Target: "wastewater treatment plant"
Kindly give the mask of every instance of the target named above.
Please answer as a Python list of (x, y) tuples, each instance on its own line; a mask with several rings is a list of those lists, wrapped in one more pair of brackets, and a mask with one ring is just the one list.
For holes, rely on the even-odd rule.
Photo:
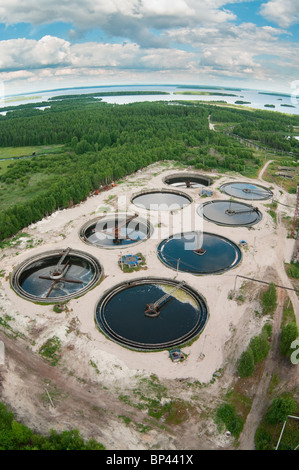
[[(235, 181), (222, 184), (218, 193), (212, 177), (201, 173), (163, 172), (157, 179), (160, 184), (136, 192), (134, 185), (127, 197), (127, 209), (123, 212), (107, 207), (104, 214), (94, 217), (87, 217), (84, 223), (78, 226), (76, 236), (72, 238), (73, 244), (53, 250), (44, 250), (23, 260), (14, 268), (10, 281), (13, 291), (24, 300), (42, 304), (65, 304), (75, 298), (79, 305), (90, 291), (96, 306), (88, 305), (88, 315), (94, 315), (95, 331), (107, 341), (134, 351), (163, 351), (199, 340), (214, 314), (209, 305), (206, 289), (197, 279), (209, 278), (212, 285), (214, 277), (232, 273), (244, 263), (244, 253), (236, 235), (238, 230), (249, 229), (263, 221), (262, 208), (258, 208), (256, 204), (271, 197), (272, 191), (260, 185)], [(113, 262), (119, 266), (127, 266), (126, 276), (132, 276), (121, 281), (122, 276), (120, 271), (113, 282), (103, 290), (109, 265)], [(187, 209), (201, 229), (186, 230), (186, 214)], [(149, 250), (153, 253), (155, 264), (153, 268), (140, 261)], [(206, 187), (211, 188), (211, 196), (203, 202), (201, 190)], [(238, 198), (251, 199), (256, 205), (238, 201)], [(163, 236), (162, 226), (169, 231), (168, 236)], [(187, 280), (178, 277), (188, 275)], [(231, 227), (235, 232), (228, 232)]]
[[(253, 181), (246, 182), (236, 176), (180, 170), (153, 165), (132, 177), (104, 191), (93, 194), (85, 201), (25, 228), (32, 239), (39, 242), (29, 249), (24, 235), (17, 247), (2, 261), (9, 276), (2, 278), (3, 288), (11, 306), (19, 313), (15, 318), (26, 331), (37, 332), (31, 342), (37, 351), (49, 350), (60, 342), (64, 360), (87, 381), (91, 378), (100, 384), (105, 376), (105, 387), (119, 387), (130, 379), (131, 375), (155, 377), (182, 384), (209, 383), (221, 377), (223, 364), (233, 355), (237, 356), (254, 333), (261, 329), (258, 300), (260, 285), (243, 281), (242, 277), (266, 282), (272, 280), (269, 259), (274, 267), (278, 262), (272, 253), (279, 234), (269, 211), (272, 199), (279, 200), (280, 188)], [(290, 258), (293, 252), (288, 248), (288, 255), (281, 249), (279, 256)], [(117, 205), (118, 198), (127, 203), (121, 208)], [(199, 393), (194, 387), (190, 385), (190, 393)], [(124, 401), (127, 395), (124, 390), (121, 396)]]
[[(123, 96), (108, 85), (103, 91), (82, 89), (80, 96), (62, 89), (53, 91), (46, 102), (35, 103), (36, 96), (15, 97), (28, 103), (15, 107), (14, 96), (6, 100), (0, 116), (0, 399), (16, 416), (7, 415), (11, 434), (4, 437), (1, 426), (3, 415), (0, 402), (0, 447), (17, 443), (22, 447), (45, 445), (44, 434), (57, 441), (57, 432), (63, 431), (61, 447), (70, 447), (69, 437), (80, 448), (79, 430), (86, 439), (95, 439), (111, 450), (144, 450), (242, 449), (255, 447), (255, 432), (258, 425), (259, 445), (275, 448), (282, 428), (265, 422), (266, 407), (283, 392), (294, 398), (297, 407), (292, 416), (299, 415), (298, 367), (280, 349), (284, 328), (299, 324), (297, 264), (299, 260), (298, 226), (299, 194), (298, 186), (299, 120), (295, 114), (250, 109), (223, 102), (223, 93), (215, 95), (216, 102), (211, 103), (212, 87), (207, 93), (194, 89), (185, 95), (174, 89), (156, 96), (152, 86), (147, 99), (133, 87), (127, 87)], [(286, 425), (281, 447), (290, 443), (287, 439), (299, 435), (295, 421)], [(26, 430), (24, 424), (39, 433), (38, 439)], [(229, 91), (227, 98), (234, 102), (238, 99)]]

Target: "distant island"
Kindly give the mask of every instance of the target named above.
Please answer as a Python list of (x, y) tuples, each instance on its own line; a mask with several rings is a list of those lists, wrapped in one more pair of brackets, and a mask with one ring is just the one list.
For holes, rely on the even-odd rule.
[(285, 107), (296, 108), (295, 106), (287, 104), (281, 104), (281, 106)]
[(235, 104), (251, 104), (251, 102), (239, 100), (235, 101)]
[(285, 97), (289, 97), (292, 95), (288, 94), (279, 93), (271, 92), (273, 93), (269, 92), (258, 92), (259, 94), (273, 96)]
[(233, 96), (235, 97), (239, 95), (237, 95), (228, 93), (216, 92), (212, 92), (194, 91), (185, 91), (181, 92), (174, 92), (174, 94), (192, 95), (196, 95), (215, 96)]
[(242, 90), (243, 89), (227, 87), (213, 86), (204, 86), (190, 85), (186, 86), (182, 85), (181, 86), (177, 86), (177, 88), (194, 89), (205, 89), (210, 90), (208, 89), (215, 90), (225, 90), (241, 92)]
[(43, 97), (39, 96), (41, 95), (37, 96), (29, 96), (17, 95), (19, 96), (9, 97), (4, 99), (4, 103), (10, 103), (21, 100), (37, 100)]
[(271, 104), (265, 104), (264, 107), (271, 108), (275, 108), (275, 105)]
[(115, 96), (150, 95), (167, 95), (171, 94), (169, 92), (159, 91), (116, 91), (114, 92), (111, 91), (107, 92), (101, 92), (72, 95), (71, 94), (54, 96), (47, 99), (50, 101), (74, 99), (78, 99), (82, 98), (84, 99), (89, 98), (100, 97)]

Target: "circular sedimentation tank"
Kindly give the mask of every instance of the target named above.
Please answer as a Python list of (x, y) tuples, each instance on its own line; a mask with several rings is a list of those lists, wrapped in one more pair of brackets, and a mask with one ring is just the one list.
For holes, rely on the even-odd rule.
[(241, 199), (254, 201), (255, 200), (266, 200), (274, 196), (271, 190), (261, 185), (243, 182), (233, 182), (231, 183), (225, 183), (220, 187), (220, 191), (232, 197), (240, 198)]
[(166, 184), (173, 187), (187, 189), (192, 188), (200, 188), (209, 186), (214, 183), (210, 177), (203, 175), (191, 173), (183, 173), (181, 174), (176, 174), (170, 175), (164, 178), (163, 181)]
[(198, 207), (197, 213), (206, 220), (214, 223), (218, 225), (237, 227), (246, 226), (251, 226), (258, 223), (262, 219), (262, 215), (258, 208), (246, 203), (228, 200), (229, 201), (214, 200), (205, 203)]
[(63, 250), (56, 250), (45, 252), (30, 258), (19, 265), (12, 274), (11, 279), (11, 285), (15, 292), (25, 299), (36, 302), (47, 303), (60, 303), (75, 297), (79, 297), (95, 286), (100, 279), (102, 274), (102, 269), (99, 263), (94, 257), (87, 253), (68, 248)]
[(96, 323), (103, 334), (113, 341), (131, 349), (147, 351), (161, 350), (184, 344), (198, 336), (205, 326), (208, 318), (208, 309), (205, 299), (197, 292), (184, 282), (161, 278), (142, 278), (119, 284), (104, 294), (97, 304), (95, 314)]
[(241, 262), (242, 256), (240, 248), (232, 241), (222, 236), (213, 233), (203, 232), (187, 232), (174, 235), (162, 241), (158, 247), (158, 258), (168, 267), (183, 272), (199, 275), (220, 274), (236, 267)]
[(153, 228), (150, 222), (136, 214), (112, 214), (96, 218), (86, 223), (80, 230), (79, 234), (81, 239), (88, 244), (106, 248), (118, 248), (131, 246), (147, 239), (153, 234)]
[(132, 199), (132, 203), (138, 207), (143, 209), (157, 211), (172, 211), (182, 209), (187, 206), (192, 202), (192, 198), (188, 195), (182, 192), (168, 189), (170, 190), (153, 190), (143, 191), (135, 195)]

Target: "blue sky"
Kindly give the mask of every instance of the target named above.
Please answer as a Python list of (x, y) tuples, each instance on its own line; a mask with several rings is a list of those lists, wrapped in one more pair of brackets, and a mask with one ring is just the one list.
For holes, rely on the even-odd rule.
[(222, 0), (103, 0), (26, 0), (14, 0), (9, 3), (0, 0), (0, 81), (5, 94), (22, 93), (55, 88), (101, 85), (168, 83), (179, 84), (238, 86), (276, 91), (292, 91), (299, 78), (299, 51), (298, 43), (299, 21), (299, 0), (226, 1)]

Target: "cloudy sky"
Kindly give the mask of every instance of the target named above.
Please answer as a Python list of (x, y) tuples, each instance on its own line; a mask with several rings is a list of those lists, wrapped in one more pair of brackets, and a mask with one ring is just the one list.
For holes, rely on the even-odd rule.
[(230, 85), (269, 90), (291, 92), (295, 81), (299, 81), (299, 0), (233, 0), (229, 2), (222, 0), (50, 0), (0, 0), (0, 81), (5, 94), (19, 93), (74, 86), (133, 84), (163, 84)]

